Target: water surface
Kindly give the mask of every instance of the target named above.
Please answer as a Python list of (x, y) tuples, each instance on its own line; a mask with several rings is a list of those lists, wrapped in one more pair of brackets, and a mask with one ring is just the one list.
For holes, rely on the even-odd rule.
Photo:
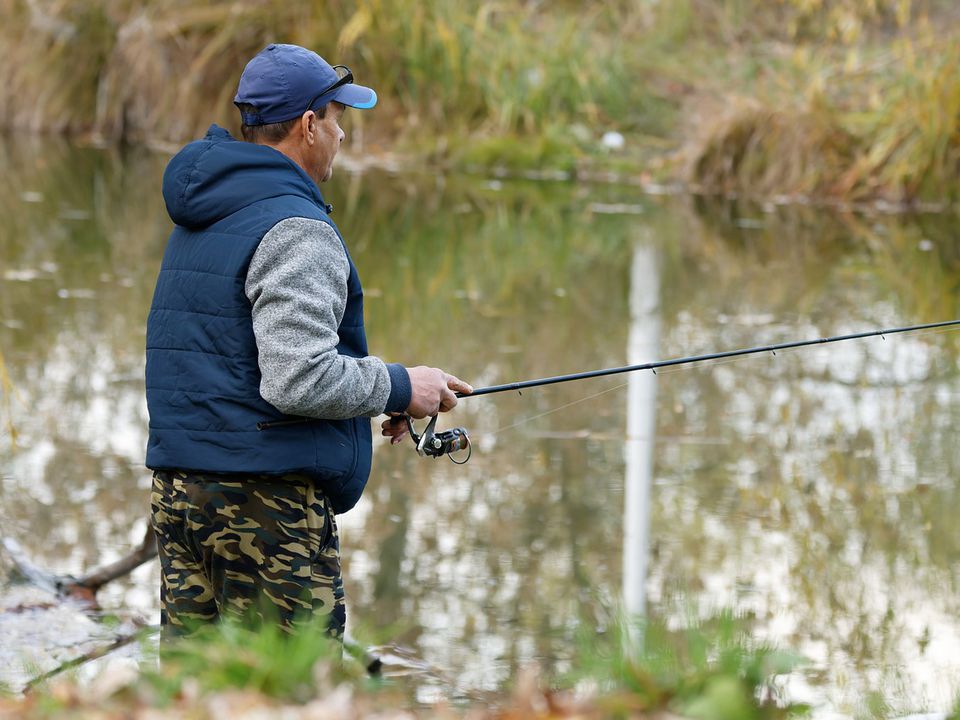
[[(341, 519), (350, 622), (407, 647), (443, 674), (416, 686), (421, 700), (499, 690), (529, 661), (561, 673), (571, 665), (580, 628), (605, 629), (627, 586), (631, 604), (671, 623), (733, 607), (755, 635), (806, 654), (812, 665), (784, 680), (789, 695), (816, 703), (819, 717), (857, 714), (869, 692), (880, 691), (897, 712), (948, 709), (960, 684), (958, 447), (952, 436), (960, 406), (954, 333), (878, 338), (630, 379), (621, 376), (464, 401), (443, 423), (467, 426), (476, 444), (468, 466), (419, 458), (408, 443), (394, 448), (376, 441), (374, 475), (360, 505)], [(340, 171), (326, 190), (364, 280), (371, 351), (391, 361), (441, 366), (479, 386), (600, 367), (955, 317), (960, 267), (955, 224), (943, 218), (844, 217), (816, 208), (757, 207), (642, 195), (636, 188)], [(13, 389), (0, 398), (0, 530), (52, 571), (75, 573), (123, 554), (140, 541), (147, 513), (149, 474), (142, 465), (147, 423), (142, 381), (144, 323), (169, 224), (158, 192), (165, 157), (18, 140), (1, 144), (0, 349)], [(157, 619), (157, 567), (152, 563), (103, 592), (106, 606)], [(46, 651), (5, 641), (0, 658), (6, 678), (22, 676), (21, 658)], [(641, 507), (624, 521), (625, 486)], [(7, 585), (0, 606), (9, 608), (20, 591)], [(0, 578), (10, 568), (0, 555)]]

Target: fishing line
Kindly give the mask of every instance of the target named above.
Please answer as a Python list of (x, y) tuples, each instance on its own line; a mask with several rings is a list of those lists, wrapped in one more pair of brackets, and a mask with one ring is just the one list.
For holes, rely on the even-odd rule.
[[(568, 408), (574, 405), (588, 401), (614, 391), (628, 387), (629, 382), (616, 385), (601, 391), (538, 414), (524, 418), (510, 425), (498, 428), (484, 435), (491, 436), (496, 435), (506, 430), (512, 429)], [(746, 358), (738, 357), (714, 361), (706, 364), (711, 367), (736, 362)], [(653, 373), (658, 376), (673, 374), (688, 369), (683, 367), (670, 367), (659, 373)]]
[(515, 428), (532, 421), (552, 414), (583, 402), (585, 402), (608, 393), (627, 387), (630, 383), (622, 383), (599, 392), (573, 401), (539, 414), (524, 418), (517, 422), (497, 429), (486, 434), (490, 436), (496, 435), (507, 430)]
[[(524, 418), (514, 423), (483, 434), (485, 436), (494, 436), (504, 431), (518, 427), (533, 421), (568, 408), (574, 405), (588, 401), (614, 391), (628, 387), (629, 382), (616, 385), (604, 390), (573, 401), (544, 412)], [(749, 359), (757, 359), (747, 356), (722, 359), (704, 363), (704, 366), (711, 367), (733, 363)], [(682, 367), (670, 367), (658, 372), (652, 373), (658, 376), (674, 374), (689, 369)]]

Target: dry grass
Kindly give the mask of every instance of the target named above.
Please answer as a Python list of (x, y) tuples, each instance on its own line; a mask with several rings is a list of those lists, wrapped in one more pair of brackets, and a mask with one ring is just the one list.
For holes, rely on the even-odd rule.
[[(244, 62), (269, 41), (296, 42), (352, 67), (359, 80), (382, 89), (378, 112), (352, 114), (350, 132), (358, 139), (399, 141), (429, 157), (462, 164), (579, 171), (591, 162), (636, 176), (655, 153), (661, 167), (673, 168), (668, 152), (689, 140), (683, 110), (691, 97), (752, 97), (737, 104), (690, 145), (687, 179), (712, 191), (753, 195), (807, 195), (896, 201), (956, 199), (958, 188), (960, 89), (957, 10), (949, 0), (681, 0), (655, 4), (628, 2), (503, 3), (492, 0), (328, 0), (324, 3), (293, 3), (282, 0), (148, 0), (0, 0), (0, 51), (9, 61), (0, 66), (0, 127), (88, 134), (100, 139), (179, 142), (199, 135), (211, 121), (236, 129), (231, 99)], [(610, 154), (599, 141), (607, 129), (627, 136), (627, 151)]]
[(211, 119), (226, 121), (237, 79), (245, 61), (286, 26), (296, 26), (295, 4), (274, 2), (226, 3), (141, 3), (101, 0), (79, 3), (5, 0), (7, 22), (0, 34), (0, 48), (5, 56), (19, 59), (8, 66), (0, 93), (6, 126), (36, 131), (60, 130), (101, 135), (115, 140), (123, 137), (181, 139), (192, 135)]
[(960, 53), (960, 31), (936, 34), (928, 28), (920, 38), (900, 39), (881, 55), (865, 59), (854, 54), (843, 61), (805, 58), (783, 74), (785, 79), (807, 81), (784, 90), (761, 89), (756, 99), (742, 102), (716, 122), (692, 148), (688, 177), (708, 191), (756, 196), (777, 194), (829, 197), (850, 201), (882, 200), (906, 206), (920, 202), (935, 203), (955, 202), (960, 192)]
[(628, 89), (628, 37), (610, 40), (611, 16), (601, 9), (559, 14), (536, 6), (447, 0), (360, 0), (356, 3), (328, 2), (325, 6), (269, 0), (174, 2), (0, 0), (6, 22), (0, 30), (0, 48), (5, 58), (17, 58), (0, 70), (0, 100), (5, 110), (0, 123), (13, 128), (91, 132), (107, 138), (148, 137), (179, 141), (195, 135), (211, 120), (227, 123), (233, 119), (232, 96), (245, 61), (270, 41), (294, 42), (310, 46), (326, 57), (352, 65), (359, 79), (389, 90), (377, 118), (392, 134), (403, 128), (464, 132), (535, 133), (554, 123), (586, 122), (631, 123), (631, 102), (645, 93)]
[(822, 116), (804, 111), (792, 112), (772, 109), (757, 102), (742, 102), (717, 123), (696, 153), (690, 173), (696, 183), (711, 191), (726, 194), (776, 193), (809, 196), (832, 192), (837, 178), (851, 166), (857, 149), (857, 139)]

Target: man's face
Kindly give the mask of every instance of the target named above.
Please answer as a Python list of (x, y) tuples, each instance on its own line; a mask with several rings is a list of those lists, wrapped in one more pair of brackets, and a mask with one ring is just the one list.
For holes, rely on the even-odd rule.
[(340, 124), (345, 108), (343, 104), (333, 101), (327, 105), (325, 116), (321, 118), (317, 116), (313, 117), (314, 133), (310, 156), (311, 162), (311, 176), (318, 184), (329, 180), (332, 175), (334, 159), (345, 136)]

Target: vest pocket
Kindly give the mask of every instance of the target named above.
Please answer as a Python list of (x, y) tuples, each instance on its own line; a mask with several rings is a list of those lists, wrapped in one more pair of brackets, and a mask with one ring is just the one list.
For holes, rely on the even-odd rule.
[(266, 419), (257, 423), (257, 429), (263, 433), (264, 444), (271, 447), (269, 454), (281, 465), (289, 465), (312, 470), (311, 475), (326, 480), (338, 480), (353, 471), (356, 465), (356, 434), (352, 419), (342, 420), (328, 420), (316, 418), (290, 418), (286, 419)]
[(275, 464), (288, 471), (303, 472), (315, 479), (316, 486), (330, 501), (334, 512), (344, 512), (355, 504), (363, 490), (370, 470), (370, 454), (371, 436), (369, 419), (365, 417), (336, 420), (326, 420), (314, 418), (266, 418), (258, 425), (262, 440), (260, 444)]
[(317, 476), (321, 479), (321, 487), (328, 494), (338, 494), (342, 488), (343, 483), (350, 477), (356, 465), (356, 433), (353, 419), (323, 421), (309, 426), (315, 438)]

